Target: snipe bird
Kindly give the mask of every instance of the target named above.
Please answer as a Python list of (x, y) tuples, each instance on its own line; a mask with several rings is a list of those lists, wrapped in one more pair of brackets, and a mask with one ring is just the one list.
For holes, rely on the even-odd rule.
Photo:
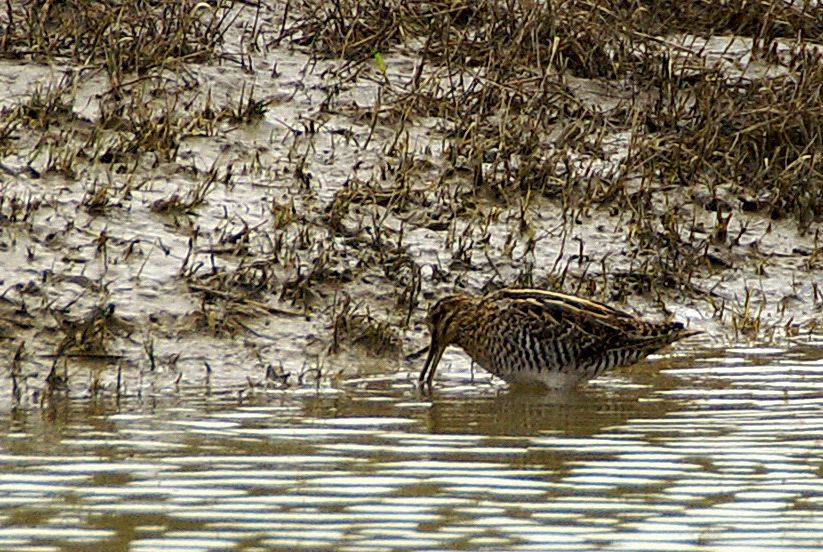
[(674, 341), (702, 332), (686, 329), (680, 322), (649, 322), (601, 303), (569, 295), (533, 289), (503, 289), (483, 296), (456, 294), (446, 296), (431, 307), (426, 320), (432, 336), (427, 357), (419, 378), (421, 383), (431, 384), (438, 364), (445, 349), (452, 344), (459, 346), (481, 367), (510, 383), (541, 384), (553, 388), (569, 387), (589, 380), (612, 368), (633, 364)]

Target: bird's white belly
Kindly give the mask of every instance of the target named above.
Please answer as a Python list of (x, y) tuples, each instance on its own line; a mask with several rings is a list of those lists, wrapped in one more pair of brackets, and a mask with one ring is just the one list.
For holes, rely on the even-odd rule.
[[(489, 358), (474, 358), (476, 362), (484, 369), (511, 384), (522, 385), (539, 385), (554, 389), (572, 387), (591, 378), (592, 374), (578, 366), (570, 366), (559, 369), (553, 369), (546, 367), (536, 370), (524, 365), (516, 359), (510, 359), (502, 365)], [(502, 358), (503, 354), (497, 357)]]
[(499, 351), (493, 356), (483, 356), (484, 350), (464, 347), (464, 349), (480, 367), (511, 384), (522, 385), (539, 385), (555, 389), (572, 387), (591, 378), (594, 374), (587, 368), (575, 365), (554, 369), (547, 366), (538, 369), (528, 366), (528, 362), (518, 356)]

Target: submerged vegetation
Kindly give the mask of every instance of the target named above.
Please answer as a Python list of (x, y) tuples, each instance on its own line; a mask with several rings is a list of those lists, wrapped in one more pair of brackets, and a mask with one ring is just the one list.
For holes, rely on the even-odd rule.
[(0, 15), (0, 73), (10, 82), (0, 112), (0, 255), (4, 256), (0, 300), (0, 344), (9, 354), (15, 401), (47, 386), (53, 393), (85, 362), (117, 364), (116, 380), (90, 383), (86, 392), (138, 393), (149, 374), (171, 374), (174, 381), (211, 379), (213, 357), (243, 366), (250, 388), (313, 382), (342, 369), (333, 359), (347, 349), (391, 365), (418, 340), (423, 308), (446, 289), (486, 291), (506, 285), (545, 287), (671, 314), (676, 304), (700, 314), (716, 334), (757, 341), (801, 337), (820, 329), (823, 201), (823, 11), (810, 2), (532, 2), (279, 1), (13, 2)]

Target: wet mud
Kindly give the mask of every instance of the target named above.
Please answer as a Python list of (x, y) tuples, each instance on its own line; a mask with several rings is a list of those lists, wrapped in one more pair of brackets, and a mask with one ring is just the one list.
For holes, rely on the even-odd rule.
[[(403, 373), (412, 381), (421, 364), (404, 357), (427, 344), (422, 318), (429, 303), (453, 289), (481, 292), (504, 286), (533, 286), (585, 295), (652, 318), (672, 317), (708, 333), (681, 352), (745, 343), (797, 348), (820, 332), (823, 286), (820, 97), (819, 15), (783, 4), (778, 19), (724, 15), (708, 23), (698, 3), (666, 15), (644, 6), (625, 12), (573, 2), (552, 13), (553, 4), (465, 4), (217, 2), (82, 7), (77, 3), (15, 5), (7, 14), (0, 69), (0, 346), (7, 361), (0, 397), (5, 405), (37, 404), (56, 394), (132, 397), (165, 394), (195, 382), (242, 391), (335, 387), (351, 377)], [(464, 356), (451, 352), (450, 367), (465, 375), (471, 368)]]

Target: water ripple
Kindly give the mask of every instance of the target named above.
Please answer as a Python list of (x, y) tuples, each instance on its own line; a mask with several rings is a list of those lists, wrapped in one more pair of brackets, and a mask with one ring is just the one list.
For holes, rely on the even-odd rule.
[(238, 404), (231, 392), (181, 406), (178, 400), (169, 405), (68, 403), (62, 419), (44, 420), (35, 410), (11, 421), (0, 443), (0, 549), (119, 548), (126, 538), (130, 550), (210, 550), (253, 547), (277, 550), (490, 550), (685, 550), (703, 552), (759, 549), (816, 550), (823, 548), (823, 361), (806, 353), (781, 354), (769, 349), (734, 349), (690, 365), (680, 357), (678, 366), (639, 376), (636, 383), (613, 376), (581, 390), (563, 394), (535, 393), (445, 381), (432, 396), (422, 396), (405, 382), (382, 376), (331, 392), (260, 395), (254, 404)]

